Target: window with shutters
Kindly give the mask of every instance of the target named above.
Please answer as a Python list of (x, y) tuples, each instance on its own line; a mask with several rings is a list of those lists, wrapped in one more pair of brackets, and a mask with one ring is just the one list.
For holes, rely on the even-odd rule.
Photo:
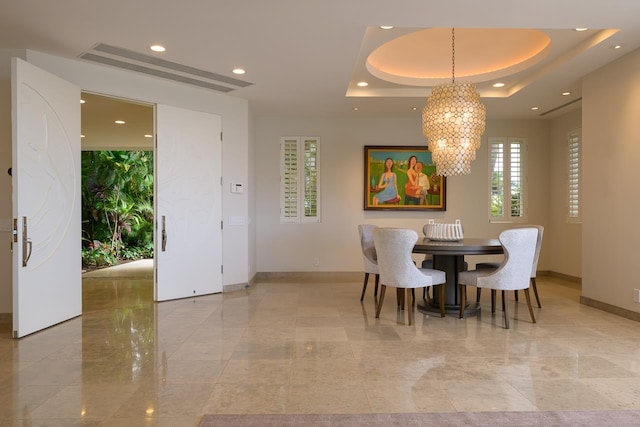
[(517, 222), (524, 221), (526, 216), (526, 177), (525, 173), (526, 147), (525, 140), (518, 138), (489, 138), (489, 147), (490, 151), (489, 180), (490, 196), (489, 205), (490, 209), (489, 216), (491, 222)]
[(567, 156), (568, 160), (567, 171), (567, 193), (568, 207), (567, 216), (568, 222), (577, 223), (581, 222), (580, 205), (580, 191), (581, 157), (581, 130), (569, 131), (567, 142)]
[(320, 222), (320, 174), (319, 137), (282, 137), (281, 144), (280, 211), (280, 223), (301, 223)]

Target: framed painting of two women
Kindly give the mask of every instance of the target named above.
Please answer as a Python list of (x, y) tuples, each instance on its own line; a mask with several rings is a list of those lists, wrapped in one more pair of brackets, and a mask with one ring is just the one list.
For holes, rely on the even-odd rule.
[(436, 175), (436, 168), (432, 161), (431, 154), (426, 147), (414, 146), (364, 146), (364, 210), (435, 210), (442, 211), (446, 210), (446, 180), (444, 176)]

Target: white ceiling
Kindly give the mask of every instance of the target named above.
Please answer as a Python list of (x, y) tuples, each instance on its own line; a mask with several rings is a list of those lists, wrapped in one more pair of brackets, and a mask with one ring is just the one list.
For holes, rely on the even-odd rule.
[[(518, 74), (500, 94), (479, 86), (489, 118), (549, 118), (540, 114), (580, 98), (580, 80), (586, 74), (640, 47), (640, 0), (539, 0), (526, 2), (510, 0), (450, 0), (437, 2), (425, 0), (326, 0), (313, 2), (301, 0), (186, 0), (113, 0), (100, 2), (83, 0), (0, 0), (0, 48), (26, 48), (75, 59), (102, 43), (230, 77), (232, 68), (244, 67), (248, 74), (238, 78), (254, 84), (233, 89), (228, 95), (248, 99), (255, 116), (302, 117), (418, 117), (430, 89), (418, 86), (396, 86), (389, 92), (389, 83), (372, 77), (364, 67), (367, 53), (385, 41), (374, 33), (378, 25), (394, 25), (398, 33), (434, 27), (481, 28), (521, 28), (540, 29), (551, 35), (554, 52), (546, 64)], [(346, 96), (347, 92), (361, 79), (370, 81), (368, 96)], [(620, 30), (601, 43), (594, 44), (593, 40), (602, 29)], [(149, 46), (156, 43), (167, 47), (164, 54), (151, 53)], [(576, 27), (591, 28), (586, 34), (571, 31)], [(572, 95), (563, 97), (560, 92), (570, 90)], [(613, 44), (622, 44), (622, 49), (612, 49)], [(532, 112), (533, 104), (541, 109)], [(392, 31), (381, 37), (391, 37)]]

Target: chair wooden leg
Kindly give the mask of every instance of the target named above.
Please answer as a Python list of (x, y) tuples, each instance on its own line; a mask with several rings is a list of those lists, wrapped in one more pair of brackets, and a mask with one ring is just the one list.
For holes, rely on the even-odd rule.
[(445, 284), (441, 284), (440, 286), (439, 284), (439, 304), (441, 317), (445, 317)]
[(374, 296), (376, 296), (378, 295), (379, 279), (379, 274), (376, 274), (375, 277), (375, 283)]
[(479, 303), (481, 298), (481, 288), (478, 287), (476, 291), (476, 303)]
[(519, 300), (518, 294), (518, 290), (515, 290), (514, 293), (514, 298), (517, 303)]
[(398, 309), (403, 310), (404, 310), (405, 306), (404, 297), (404, 293), (403, 289), (399, 288), (396, 288), (397, 301)]
[(542, 308), (538, 293), (537, 287), (536, 285), (536, 281), (535, 277), (532, 277), (531, 279), (531, 283), (534, 293), (537, 303), (538, 307), (541, 308)]
[(459, 318), (462, 319), (464, 318), (464, 310), (466, 302), (465, 300), (466, 296), (466, 285), (464, 284), (459, 284), (460, 302)]
[(386, 285), (383, 284), (381, 287), (380, 293), (380, 297), (376, 311), (376, 318), (379, 318), (380, 316), (381, 309), (385, 294), (386, 289)]
[(360, 301), (362, 302), (364, 298), (365, 292), (367, 287), (369, 275), (369, 273), (365, 273), (365, 276), (362, 291), (361, 297)]
[(496, 290), (491, 289), (491, 313), (494, 314), (495, 312), (496, 294)]
[(536, 323), (536, 320), (533, 312), (532, 307), (529, 289), (528, 288), (524, 290), (525, 295), (528, 307), (532, 321), (532, 323)]
[(509, 329), (510, 328), (509, 321), (509, 304), (508, 299), (506, 293), (503, 289), (502, 294), (503, 307), (504, 315), (504, 319), (505, 329)]
[(412, 292), (414, 289), (407, 288), (406, 293), (406, 310), (408, 314), (408, 326), (412, 325), (413, 321), (413, 301), (415, 300), (415, 296), (414, 292)]

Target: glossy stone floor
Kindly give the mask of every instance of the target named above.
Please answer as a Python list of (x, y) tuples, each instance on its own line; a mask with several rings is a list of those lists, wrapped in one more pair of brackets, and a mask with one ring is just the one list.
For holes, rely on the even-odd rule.
[(512, 330), (503, 330), (501, 312), (492, 317), (485, 294), (481, 316), (464, 319), (431, 317), (417, 313), (416, 326), (405, 326), (403, 313), (397, 314), (394, 293), (388, 292), (380, 320), (374, 319), (374, 297), (370, 288), (362, 305), (359, 300), (362, 283), (259, 283), (252, 290), (153, 304), (150, 275), (137, 273), (118, 280), (117, 275), (84, 279), (83, 316), (20, 340), (10, 339), (10, 325), (0, 326), (0, 426), (196, 426), (204, 413), (343, 413), (640, 409), (640, 324), (579, 304), (578, 285), (556, 279), (539, 277), (543, 309), (535, 309), (539, 322), (532, 325), (525, 303), (511, 304)]

